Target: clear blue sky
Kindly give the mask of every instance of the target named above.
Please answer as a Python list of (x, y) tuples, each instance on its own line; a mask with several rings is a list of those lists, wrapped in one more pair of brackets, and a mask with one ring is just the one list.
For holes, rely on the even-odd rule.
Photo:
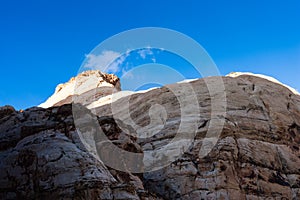
[(0, 105), (10, 104), (19, 109), (39, 104), (52, 94), (57, 84), (63, 82), (68, 81), (70, 77), (76, 75), (79, 68), (85, 57), (100, 42), (113, 35), (132, 28), (152, 26), (170, 28), (181, 32), (193, 38), (203, 46), (214, 60), (222, 74), (226, 74), (232, 71), (248, 71), (270, 75), (295, 88), (300, 90), (299, 76), (300, 72), (300, 1), (275, 1), (252, 1), (209, 1), (193, 0), (187, 1), (165, 0), (139, 1), (103, 0), (91, 1), (39, 0), (33, 1), (29, 0), (11, 1), (0, 1), (0, 63), (1, 69), (0, 90)]

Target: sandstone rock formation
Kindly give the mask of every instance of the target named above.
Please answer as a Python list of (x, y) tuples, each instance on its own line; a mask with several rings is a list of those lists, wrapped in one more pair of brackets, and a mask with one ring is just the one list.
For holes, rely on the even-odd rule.
[[(76, 104), (87, 115), (96, 120), (109, 140), (117, 146), (127, 151), (146, 154), (152, 151), (161, 149), (172, 140), (180, 128), (180, 124), (185, 120), (197, 123), (195, 136), (184, 153), (168, 165), (160, 169), (142, 174), (133, 174), (130, 170), (123, 172), (110, 168), (92, 155), (91, 150), (86, 148), (79, 136), (86, 130), (74, 125), (74, 115), (70, 104), (51, 107), (47, 109), (34, 107), (21, 113), (8, 106), (0, 108), (0, 167), (1, 171), (0, 199), (56, 199), (60, 198), (73, 199), (291, 199), (295, 200), (300, 199), (300, 96), (281, 85), (259, 77), (248, 75), (241, 75), (234, 77), (223, 77), (226, 94), (226, 114), (216, 116), (225, 122), (218, 141), (211, 151), (205, 156), (199, 156), (208, 128), (217, 128), (212, 126), (211, 103), (220, 95), (209, 93), (206, 82), (215, 83), (216, 76), (185, 83), (173, 84), (146, 92), (120, 98), (114, 102), (113, 107), (109, 104), (99, 104), (92, 112)], [(199, 115), (181, 119), (181, 105), (178, 99), (181, 94), (174, 95), (174, 89), (182, 90), (188, 83), (193, 89), (197, 98), (196, 102), (184, 102), (188, 104), (197, 103), (200, 109)], [(114, 116), (114, 107), (120, 117), (126, 107), (125, 102), (130, 102), (129, 116), (135, 124), (127, 124)], [(156, 133), (145, 138), (136, 138), (147, 131), (143, 126)], [(105, 152), (105, 145), (100, 145), (101, 151), (110, 155), (114, 152)], [(188, 125), (183, 128), (187, 133), (192, 129)], [(97, 142), (97, 133), (94, 133), (95, 144)], [(62, 98), (59, 104), (65, 103)], [(120, 155), (119, 159), (126, 159)]]
[(53, 106), (57, 106), (73, 102), (74, 100), (78, 103), (84, 104), (89, 104), (98, 99), (113, 93), (115, 91), (120, 91), (120, 82), (118, 77), (112, 74), (106, 74), (96, 70), (90, 70), (81, 73), (75, 77), (72, 77), (68, 82), (63, 84), (59, 84), (56, 88), (54, 94), (45, 102), (38, 106), (40, 107), (47, 108)]
[[(223, 77), (226, 90), (227, 102), (227, 110), (225, 118), (225, 124), (219, 139), (212, 151), (205, 157), (199, 158), (199, 153), (203, 140), (211, 121), (211, 99), (216, 97), (210, 95), (203, 79), (190, 82), (197, 96), (200, 109), (200, 118), (197, 122), (199, 127), (196, 136), (189, 149), (181, 157), (165, 168), (144, 174), (145, 187), (167, 199), (273, 199), (300, 199), (300, 96), (284, 86), (259, 77), (248, 75), (240, 75), (234, 78), (230, 77)], [(114, 105), (121, 113), (124, 102), (129, 101), (131, 105), (130, 114), (135, 124), (143, 126), (149, 125), (151, 115), (148, 111), (151, 105), (159, 104), (166, 109), (168, 117), (159, 133), (152, 137), (138, 141), (145, 152), (161, 148), (170, 142), (176, 134), (182, 119), (180, 117), (181, 112), (179, 103), (168, 87), (182, 87), (183, 83), (155, 89), (143, 94), (136, 94), (128, 98), (128, 100), (120, 99)], [(104, 105), (96, 109), (96, 114), (111, 115), (111, 105)], [(207, 81), (213, 82), (214, 77), (209, 77)]]
[[(1, 172), (0, 177), (0, 199), (159, 199), (159, 198), (145, 191), (140, 179), (130, 173), (123, 173), (113, 170), (109, 171), (103, 163), (95, 159), (85, 148), (81, 142), (74, 125), (72, 113), (72, 105), (69, 104), (58, 107), (54, 107), (47, 109), (34, 107), (21, 112), (14, 111), (11, 107), (1, 107), (0, 130), (0, 166)], [(121, 179), (124, 177), (128, 178), (125, 180)]]

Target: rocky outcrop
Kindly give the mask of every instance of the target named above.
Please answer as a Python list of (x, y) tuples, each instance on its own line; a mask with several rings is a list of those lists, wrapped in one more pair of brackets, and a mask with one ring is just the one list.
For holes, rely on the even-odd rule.
[[(195, 121), (198, 125), (196, 136), (186, 152), (168, 166), (161, 169), (144, 174), (144, 183), (146, 188), (168, 199), (295, 199), (299, 199), (300, 195), (300, 100), (300, 96), (294, 93), (282, 85), (251, 75), (239, 75), (234, 78), (230, 77), (223, 77), (226, 93), (226, 98), (227, 111), (225, 116), (218, 116), (225, 119), (225, 123), (218, 141), (210, 153), (204, 157), (199, 156), (203, 141), (211, 122), (211, 100), (217, 97), (210, 95), (204, 79), (190, 82), (197, 96), (200, 109), (200, 119)], [(170, 143), (176, 134), (182, 120), (180, 116), (181, 112), (178, 96), (174, 96), (169, 88), (175, 87), (180, 88), (184, 83), (152, 90), (143, 94), (138, 94), (118, 100), (113, 106), (117, 109), (116, 113), (121, 113), (126, 101), (130, 102), (130, 116), (136, 125), (145, 126), (151, 124), (151, 106), (159, 103), (166, 111), (168, 117), (165, 121), (162, 129), (153, 137), (137, 140), (145, 152), (157, 150)], [(112, 115), (111, 104), (96, 108), (96, 113), (104, 115)], [(215, 77), (210, 77), (205, 80), (213, 83)], [(162, 109), (158, 109), (157, 113), (152, 116), (158, 116)]]
[[(34, 107), (18, 113), (11, 107), (1, 107), (0, 112), (0, 166), (1, 170), (0, 199), (57, 199), (61, 198), (74, 199), (237, 199), (299, 199), (300, 195), (300, 96), (283, 86), (259, 77), (241, 74), (235, 77), (223, 77), (226, 94), (226, 108), (226, 115), (217, 115), (218, 120), (224, 120), (224, 126), (217, 142), (209, 153), (203, 156), (199, 154), (203, 146), (207, 131), (218, 129), (212, 121), (211, 104), (216, 98), (220, 98), (219, 94), (211, 93), (206, 85), (207, 82), (215, 84), (216, 76), (185, 83), (173, 84), (146, 92), (120, 98), (114, 102), (113, 107), (109, 104), (101, 105), (90, 111), (80, 105), (73, 105), (73, 111), (78, 106), (83, 114), (79, 119), (72, 111), (72, 105), (65, 105), (46, 109)], [(105, 145), (111, 143), (125, 151), (145, 154), (160, 149), (169, 144), (181, 128), (187, 134), (191, 129), (188, 123), (195, 122), (198, 127), (193, 138), (183, 153), (163, 168), (135, 175), (131, 170), (118, 171), (106, 165), (105, 159), (114, 155)], [(108, 139), (100, 142), (97, 133), (89, 126), (75, 126), (76, 122), (76, 117), (84, 124), (85, 118), (95, 120)], [(182, 119), (182, 106), (197, 103), (200, 110), (198, 115)], [(197, 101), (190, 102), (188, 97), (180, 103), (179, 99), (186, 94), (182, 92), (187, 84), (193, 88)], [(94, 142), (94, 152), (85, 145), (79, 137), (86, 131), (92, 133), (91, 141)], [(129, 113), (132, 123), (120, 119), (126, 108), (125, 102), (129, 102)], [(112, 158), (125, 163), (127, 158), (120, 155)], [(156, 133), (143, 138), (139, 137), (148, 130)], [(93, 154), (98, 151), (101, 155), (99, 160)], [(183, 129), (180, 124), (187, 121)], [(175, 96), (174, 90), (179, 91)]]
[(67, 82), (63, 84), (60, 84), (57, 86), (53, 95), (47, 99), (47, 101), (39, 105), (39, 107), (47, 108), (53, 106), (58, 106), (74, 102), (76, 103), (80, 103), (84, 105), (90, 104), (100, 98), (111, 94), (116, 91), (120, 91), (120, 82), (118, 77), (112, 74), (106, 74), (101, 72), (97, 70), (88, 70), (90, 71), (85, 71), (81, 73), (75, 77), (73, 77)]
[(1, 107), (0, 108), (0, 119), (4, 118), (4, 117), (8, 116), (16, 111), (15, 110), (12, 106), (7, 106), (9, 105)]
[[(1, 115), (0, 124), (0, 166), (1, 170), (0, 179), (0, 199), (159, 199), (159, 198), (145, 191), (141, 180), (136, 176), (130, 173), (122, 173), (112, 169), (108, 169), (103, 163), (95, 158), (86, 150), (79, 137), (74, 125), (72, 113), (72, 105), (68, 104), (63, 106), (46, 109), (40, 108), (30, 108), (21, 113), (13, 110), (11, 107), (2, 107), (1, 112), (8, 109), (5, 116)], [(99, 123), (103, 125), (103, 120), (99, 119)], [(128, 146), (124, 140), (123, 146)], [(117, 136), (111, 140), (118, 139)], [(90, 112), (85, 110), (87, 114)], [(140, 146), (136, 144), (137, 148)]]

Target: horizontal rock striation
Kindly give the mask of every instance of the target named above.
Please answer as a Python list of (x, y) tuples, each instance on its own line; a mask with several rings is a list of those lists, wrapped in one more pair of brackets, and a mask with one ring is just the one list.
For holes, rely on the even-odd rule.
[[(194, 121), (198, 124), (197, 133), (188, 150), (179, 158), (166, 167), (157, 171), (145, 173), (144, 178), (145, 187), (167, 199), (300, 199), (300, 96), (295, 94), (284, 86), (258, 77), (246, 75), (241, 75), (235, 78), (229, 77), (223, 77), (226, 93), (226, 116), (220, 115), (225, 121), (219, 140), (210, 153), (204, 157), (198, 156), (211, 121), (211, 100), (218, 96), (211, 96), (205, 82), (214, 82), (214, 77), (194, 81), (190, 82), (197, 96), (200, 109), (200, 118)], [(144, 151), (150, 151), (157, 150), (170, 143), (172, 139), (176, 134), (182, 121), (180, 106), (176, 96), (171, 92), (170, 87), (184, 87), (185, 82), (152, 90), (143, 94), (135, 94), (126, 100), (120, 99), (113, 106), (117, 109), (117, 113), (122, 112), (122, 106), (126, 101), (130, 101), (130, 115), (136, 125), (145, 126), (150, 125), (151, 113), (149, 109), (152, 105), (159, 104), (166, 110), (168, 116), (159, 132), (152, 137), (138, 140)], [(111, 105), (105, 105), (95, 109), (97, 114), (106, 115), (112, 115)], [(186, 126), (186, 133), (191, 129)], [(160, 110), (158, 112), (155, 116), (159, 116)]]
[[(300, 96), (280, 84), (253, 75), (241, 75), (234, 77), (222, 77), (225, 87), (226, 97), (208, 90), (207, 82), (216, 87), (216, 77), (213, 77), (169, 85), (142, 93), (138, 93), (118, 99), (112, 104), (101, 105), (90, 111), (79, 104), (73, 104), (73, 111), (78, 108), (83, 115), (79, 117), (72, 113), (72, 105), (68, 104), (45, 109), (34, 107), (19, 113), (9, 106), (0, 107), (0, 199), (7, 199), (242, 199), (288, 199), (299, 200), (300, 193)], [(152, 151), (162, 149), (181, 131), (182, 139), (193, 130), (192, 124), (197, 124), (193, 139), (181, 155), (164, 167), (141, 174), (135, 174), (130, 171), (119, 171), (108, 166), (94, 155), (100, 151), (104, 159), (112, 155), (103, 143), (98, 142), (99, 135), (89, 126), (74, 126), (75, 117), (84, 124), (85, 120), (92, 119), (98, 123), (109, 142), (121, 149), (130, 152), (147, 154)], [(217, 131), (219, 127), (221, 131), (216, 144), (204, 157), (199, 154), (203, 146), (208, 130)], [(213, 123), (212, 114), (212, 102), (221, 97), (224, 102), (218, 105), (227, 111), (214, 117), (225, 122), (223, 127)], [(200, 112), (196, 115), (186, 114), (186, 118), (182, 118), (182, 107), (196, 104)], [(91, 133), (91, 150), (80, 140), (79, 134)], [(183, 92), (186, 86), (192, 87), (197, 102)], [(129, 102), (129, 116), (132, 122), (120, 119), (126, 116), (126, 102)], [(124, 160), (128, 159), (120, 155), (112, 159)], [(180, 97), (187, 101), (179, 102)], [(174, 94), (173, 90), (180, 91)]]

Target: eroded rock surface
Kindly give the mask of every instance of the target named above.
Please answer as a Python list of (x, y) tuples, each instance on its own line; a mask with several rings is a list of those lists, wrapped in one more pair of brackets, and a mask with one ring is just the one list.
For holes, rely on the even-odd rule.
[[(218, 96), (211, 96), (203, 79), (191, 82), (198, 99), (200, 110), (200, 119), (189, 118), (198, 124), (198, 129), (196, 135), (189, 148), (183, 155), (168, 166), (157, 171), (149, 172), (144, 174), (144, 183), (146, 188), (168, 199), (295, 199), (300, 199), (300, 96), (295, 94), (284, 86), (255, 76), (243, 75), (234, 78), (224, 76), (223, 80), (225, 85), (227, 102), (226, 115), (220, 115), (225, 121), (219, 140), (210, 153), (204, 157), (198, 156), (211, 121), (211, 99)], [(114, 105), (118, 113), (122, 113), (122, 106), (126, 100), (130, 102), (130, 115), (136, 125), (145, 126), (150, 125), (151, 112), (149, 110), (152, 105), (159, 104), (166, 110), (168, 118), (164, 122), (163, 128), (156, 127), (159, 132), (152, 137), (138, 140), (139, 144), (143, 147), (144, 152), (159, 149), (168, 144), (177, 133), (181, 120), (181, 105), (169, 88), (176, 87), (185, 87), (181, 84), (166, 86), (160, 89), (155, 89), (143, 94), (135, 94), (128, 100), (120, 99)], [(96, 109), (98, 114), (111, 115), (111, 106), (105, 105)], [(215, 82), (214, 77), (205, 79), (211, 83)], [(159, 116), (161, 112), (158, 110), (155, 116)]]
[[(130, 102), (129, 114), (134, 124), (128, 124), (114, 116), (110, 103), (91, 110), (99, 116), (95, 116), (82, 106), (82, 118), (72, 114), (72, 105), (65, 105), (46, 109), (34, 107), (18, 113), (11, 107), (1, 107), (0, 112), (0, 166), (1, 170), (0, 199), (156, 199), (288, 199), (299, 200), (300, 193), (300, 96), (283, 86), (255, 76), (241, 75), (237, 77), (223, 77), (226, 94), (226, 113), (216, 116), (225, 122), (216, 145), (205, 157), (199, 155), (208, 129), (217, 130), (217, 126), (211, 126), (211, 101), (222, 96), (209, 92), (205, 81), (215, 84), (215, 77), (196, 80), (189, 83), (174, 84), (118, 99), (113, 105), (119, 116), (125, 113), (126, 101)], [(183, 120), (188, 122), (183, 130), (187, 133), (192, 130), (189, 123), (195, 122), (197, 126), (194, 138), (182, 155), (163, 168), (141, 174), (134, 174), (130, 170), (119, 171), (107, 166), (92, 155), (99, 150), (109, 157), (114, 152), (105, 152), (105, 143), (99, 143), (97, 134), (90, 126), (74, 127), (74, 115), (81, 124), (87, 123), (84, 118), (96, 120), (106, 136), (115, 146), (130, 152), (145, 154), (154, 150), (162, 149), (177, 133)], [(185, 84), (189, 84), (194, 90), (197, 100), (192, 102), (184, 101), (185, 105), (197, 103), (200, 108), (199, 115), (181, 119), (181, 106), (177, 95), (185, 95), (184, 91), (175, 95), (172, 91), (175, 87), (178, 91), (185, 89)], [(90, 140), (95, 142), (88, 151), (79, 138), (79, 132), (90, 136)], [(120, 155), (113, 158), (120, 160), (127, 158)], [(145, 127), (156, 134), (149, 135)], [(137, 138), (145, 133), (147, 138)]]
[[(3, 116), (0, 120), (0, 167), (1, 171), (0, 178), (0, 199), (156, 199), (157, 197), (144, 190), (142, 182), (138, 177), (128, 173), (122, 173), (123, 177), (129, 177), (125, 181), (120, 177), (120, 173), (110, 170), (87, 151), (81, 142), (74, 125), (72, 113), (72, 106), (68, 104), (63, 106), (46, 109), (40, 108), (30, 108), (21, 113), (13, 110), (11, 107), (2, 107), (1, 110), (9, 110), (10, 114)], [(123, 145), (126, 146), (126, 141), (123, 141)], [(90, 113), (87, 109), (85, 113)]]
[(58, 85), (55, 90), (54, 94), (49, 97), (46, 101), (38, 106), (40, 107), (47, 108), (53, 106), (58, 106), (71, 103), (73, 102), (78, 103), (85, 105), (90, 104), (100, 98), (121, 90), (120, 82), (118, 77), (112, 74), (103, 73), (98, 70), (88, 70), (90, 71), (85, 71), (79, 74), (75, 77), (72, 77), (68, 82)]

